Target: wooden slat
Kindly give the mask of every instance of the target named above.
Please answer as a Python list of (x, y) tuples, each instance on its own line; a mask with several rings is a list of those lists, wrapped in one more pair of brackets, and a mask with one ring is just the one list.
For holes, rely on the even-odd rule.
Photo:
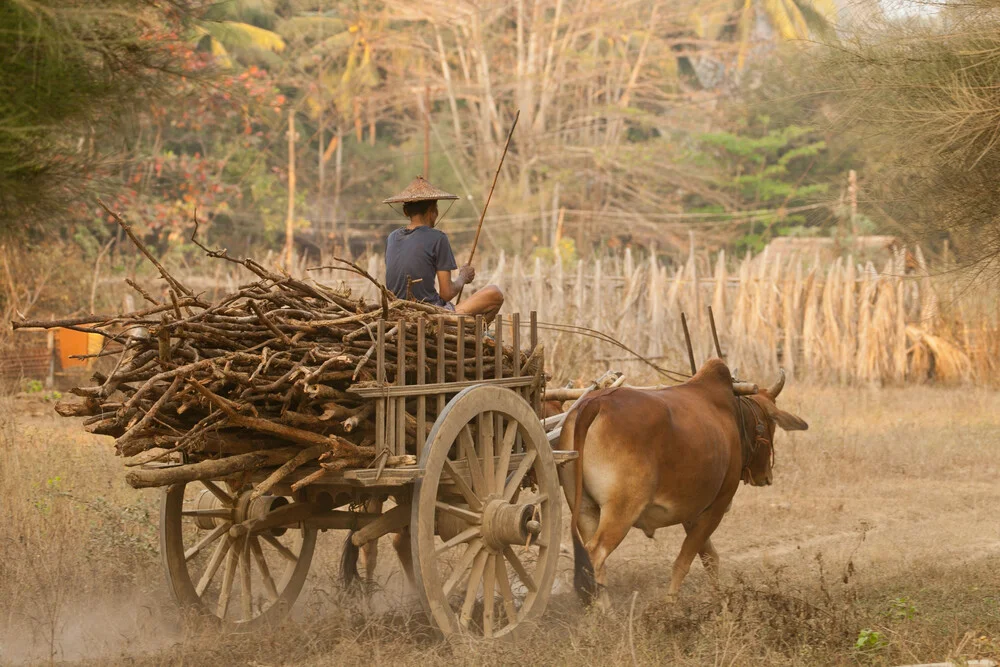
[(495, 378), (503, 378), (503, 317), (499, 313), (496, 317), (494, 326), (496, 350), (495, 357)]
[[(438, 363), (437, 366), (437, 383), (442, 385), (445, 381), (445, 318), (442, 316), (438, 318), (437, 337), (437, 344), (436, 346)], [(444, 409), (446, 402), (446, 398), (443, 393), (437, 395), (436, 411), (436, 415), (440, 415)]]
[(377, 475), (377, 470), (373, 468), (355, 469), (342, 471), (342, 477), (338, 480), (333, 478), (328, 482), (326, 478), (321, 479), (322, 484), (336, 484), (337, 481), (349, 483), (349, 485), (365, 487), (372, 486), (384, 487), (405, 486), (422, 477), (422, 470), (418, 468), (386, 468), (381, 471), (381, 476)]
[[(384, 383), (385, 378), (384, 374), (385, 370), (384, 364), (385, 360), (384, 350), (385, 334), (385, 323), (383, 319), (379, 319), (377, 324), (376, 347), (377, 368), (376, 375), (376, 381), (380, 384)], [(376, 398), (375, 411), (375, 448), (378, 449), (385, 446), (385, 433), (386, 399), (382, 398)]]
[(537, 311), (530, 311), (529, 317), (530, 319), (530, 329), (529, 333), (530, 337), (530, 351), (533, 353), (538, 343), (537, 324)]
[(521, 373), (521, 359), (520, 336), (520, 314), (515, 312), (512, 316), (512, 344), (514, 352), (513, 365), (513, 371), (514, 377), (520, 377)]
[(475, 340), (476, 370), (476, 379), (483, 379), (484, 375), (483, 348), (484, 320), (483, 315), (476, 315), (474, 332)]
[[(541, 418), (542, 412), (541, 405), (542, 385), (544, 381), (543, 379), (539, 386), (530, 391), (526, 398), (532, 405), (536, 414)], [(532, 353), (534, 353), (538, 344), (537, 311), (530, 311), (530, 348)], [(544, 362), (540, 367), (539, 376), (544, 375)]]
[[(521, 378), (521, 347), (520, 324), (520, 313), (514, 313), (512, 316), (512, 342), (514, 351), (513, 364), (513, 374), (515, 378)], [(513, 451), (518, 452), (523, 452), (523, 440), (520, 434), (518, 433)], [(517, 393), (524, 398), (524, 389), (518, 389)]]
[[(401, 455), (406, 453), (406, 442), (405, 419), (406, 415), (405, 396), (397, 398), (395, 429), (396, 427), (395, 455)], [(397, 335), (397, 371), (396, 386), (405, 387), (406, 349), (406, 324), (405, 320), (400, 320), (398, 325), (399, 331)]]
[(456, 381), (464, 381), (465, 342), (465, 317), (461, 315), (457, 317), (458, 328), (457, 337), (457, 360)]
[(430, 395), (456, 393), (467, 387), (479, 384), (485, 384), (513, 388), (521, 388), (528, 387), (536, 380), (532, 377), (527, 376), (496, 379), (485, 378), (481, 380), (470, 379), (457, 382), (451, 382), (420, 385), (411, 385), (403, 387), (390, 386), (386, 387), (361, 386), (353, 385), (347, 391), (362, 397), (372, 397), (387, 396), (391, 397), (406, 396), (418, 396), (422, 393)]
[[(425, 345), (425, 321), (422, 317), (417, 323), (416, 343), (417, 353), (417, 369), (416, 382), (418, 386), (424, 384), (426, 380), (425, 375), (426, 354)], [(419, 456), (424, 445), (426, 429), (426, 395), (422, 393), (417, 396), (416, 419), (417, 427), (416, 432), (415, 453)]]
[(395, 425), (396, 413), (396, 404), (395, 397), (384, 399), (386, 403), (386, 408), (385, 431), (386, 437), (385, 446), (390, 453), (395, 452), (396, 429)]
[(376, 377), (376, 381), (383, 384), (386, 380), (385, 375), (385, 321), (380, 318), (377, 324), (376, 353), (376, 362), (377, 368)]

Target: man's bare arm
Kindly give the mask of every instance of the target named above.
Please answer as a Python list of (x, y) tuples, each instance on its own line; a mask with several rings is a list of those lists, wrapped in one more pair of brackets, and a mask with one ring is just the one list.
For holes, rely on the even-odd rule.
[(452, 300), (459, 294), (463, 287), (472, 281), (475, 277), (475, 271), (473, 267), (467, 265), (462, 267), (458, 271), (458, 277), (453, 281), (450, 271), (437, 271), (438, 290), (442, 299), (447, 302)]

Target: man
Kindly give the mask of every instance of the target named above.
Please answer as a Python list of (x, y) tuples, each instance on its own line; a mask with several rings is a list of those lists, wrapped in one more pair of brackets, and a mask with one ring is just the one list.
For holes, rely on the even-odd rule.
[[(469, 264), (458, 269), (447, 235), (434, 228), (438, 215), (437, 200), (457, 200), (457, 196), (436, 188), (421, 177), (417, 177), (403, 192), (384, 200), (384, 204), (403, 203), (403, 214), (410, 219), (408, 226), (393, 231), (388, 238), (386, 250), (386, 285), (397, 297), (434, 304), (460, 314), (483, 315), (487, 323), (494, 319), (504, 301), (502, 291), (495, 285), (489, 285), (471, 294), (466, 294), (460, 304), (449, 303), (475, 278), (475, 269)], [(455, 269), (459, 271), (456, 279), (451, 276)]]

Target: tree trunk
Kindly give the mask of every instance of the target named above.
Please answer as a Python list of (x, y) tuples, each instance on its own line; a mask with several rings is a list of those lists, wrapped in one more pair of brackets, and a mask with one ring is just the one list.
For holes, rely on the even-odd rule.
[[(333, 219), (332, 224), (336, 227), (340, 219), (340, 205), (342, 186), (342, 149), (343, 151), (342, 128), (338, 122), (335, 167), (335, 188), (333, 206)], [(341, 229), (339, 234), (341, 243), (346, 247), (346, 234), (345, 230)]]
[(294, 223), (295, 177), (295, 121), (294, 110), (289, 110), (288, 140), (288, 206), (286, 222), (286, 239), (284, 253), (285, 266), (290, 269), (293, 265), (294, 255)]
[(320, 230), (327, 231), (325, 192), (325, 162), (324, 155), (325, 125), (326, 121), (324, 112), (322, 98), (318, 116), (318, 143), (317, 147), (318, 169), (318, 204), (317, 209), (319, 221)]

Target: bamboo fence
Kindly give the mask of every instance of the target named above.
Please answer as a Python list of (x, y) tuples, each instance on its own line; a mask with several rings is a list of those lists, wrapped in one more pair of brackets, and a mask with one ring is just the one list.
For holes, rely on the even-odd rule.
[[(886, 254), (880, 267), (845, 256), (831, 263), (799, 256), (783, 257), (769, 250), (737, 260), (692, 252), (685, 260), (668, 263), (651, 258), (637, 259), (629, 249), (600, 259), (571, 263), (500, 255), (493, 263), (479, 266), (475, 286), (498, 284), (507, 295), (503, 313), (538, 310), (550, 373), (556, 382), (582, 380), (607, 367), (619, 368), (638, 378), (656, 380), (656, 372), (619, 347), (576, 332), (547, 330), (549, 323), (602, 331), (664, 368), (689, 371), (679, 314), (687, 314), (698, 364), (714, 354), (706, 307), (713, 307), (726, 360), (745, 378), (767, 377), (782, 367), (793, 377), (819, 383), (847, 384), (960, 383), (994, 384), (1000, 362), (1000, 300), (995, 290), (962, 288), (944, 275), (931, 275), (921, 249)], [(344, 281), (367, 300), (376, 298), (374, 287), (331, 270), (305, 272), (304, 260), (292, 271), (328, 284)], [(202, 289), (234, 290), (239, 275), (204, 276)], [(384, 276), (384, 258), (374, 254), (361, 262), (373, 276)]]

